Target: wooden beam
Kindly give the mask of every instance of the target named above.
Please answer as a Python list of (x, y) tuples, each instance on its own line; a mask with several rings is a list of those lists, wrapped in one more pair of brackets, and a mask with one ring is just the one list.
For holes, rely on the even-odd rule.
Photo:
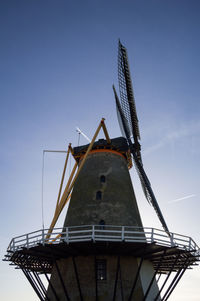
[(69, 197), (67, 197), (67, 193), (69, 189), (69, 187), (71, 183), (73, 178), (78, 165), (78, 164), (75, 160), (75, 163), (69, 178), (64, 191), (62, 196), (57, 207), (56, 206), (55, 215), (59, 212), (60, 204), (63, 203), (64, 198), (65, 200)]
[(85, 154), (82, 159), (76, 174), (73, 180), (68, 189), (68, 191), (64, 192), (59, 205), (59, 210), (62, 210), (65, 200), (68, 196), (71, 191), (78, 176), (82, 168), (83, 167), (89, 153), (92, 148), (96, 138), (99, 133), (100, 130), (102, 126), (102, 121), (105, 119), (102, 119), (97, 129), (89, 146)]
[(74, 173), (78, 164), (76, 161), (74, 167), (67, 184), (59, 203), (56, 207), (55, 213), (47, 235), (46, 237), (48, 240), (58, 219), (66, 203), (69, 199), (69, 196), (77, 178), (80, 172), (83, 167), (88, 155), (92, 148), (97, 136), (98, 136), (100, 130), (104, 123), (104, 119), (103, 117), (97, 129), (89, 146), (86, 152), (81, 161), (78, 169), (76, 174), (74, 178), (73, 178)]
[(102, 119), (101, 123), (102, 121), (102, 126), (106, 139), (108, 144), (111, 144), (111, 141), (109, 136), (108, 133), (107, 129), (104, 122), (104, 119)]
[[(55, 213), (55, 214), (53, 218), (52, 222), (48, 231), (48, 234), (46, 235), (46, 239), (49, 239), (53, 230), (54, 227), (61, 213), (62, 212), (57, 210)], [(63, 207), (63, 209), (65, 205), (69, 200), (71, 196), (71, 194), (70, 194), (67, 199), (66, 199), (64, 204)]]

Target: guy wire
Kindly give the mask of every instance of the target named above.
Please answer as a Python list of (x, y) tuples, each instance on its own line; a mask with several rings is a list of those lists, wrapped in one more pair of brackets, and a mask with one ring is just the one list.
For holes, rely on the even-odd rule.
[(44, 231), (44, 210), (43, 197), (44, 183), (44, 156), (45, 152), (43, 149), (42, 164), (42, 189), (41, 196), (42, 200), (41, 198), (42, 204), (41, 204), (42, 206), (42, 228)]

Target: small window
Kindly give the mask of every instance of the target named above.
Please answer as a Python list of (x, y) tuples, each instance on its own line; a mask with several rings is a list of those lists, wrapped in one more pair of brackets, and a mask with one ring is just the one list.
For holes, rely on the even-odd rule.
[(106, 260), (97, 260), (96, 262), (96, 266), (97, 280), (102, 281), (102, 280), (106, 280)]
[(106, 179), (104, 175), (101, 175), (100, 180), (101, 183), (105, 183)]
[(96, 200), (101, 200), (102, 198), (102, 192), (101, 191), (97, 191), (96, 194)]
[(105, 221), (104, 220), (100, 220), (99, 225), (101, 226), (99, 227), (102, 231), (105, 227)]

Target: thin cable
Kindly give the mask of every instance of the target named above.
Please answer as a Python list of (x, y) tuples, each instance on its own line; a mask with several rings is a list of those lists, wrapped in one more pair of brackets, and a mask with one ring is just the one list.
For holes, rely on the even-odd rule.
[[(41, 191), (42, 189), (41, 194), (41, 201), (42, 205), (41, 203), (42, 211), (42, 227), (44, 230), (44, 156), (46, 152), (62, 153), (67, 153), (67, 151), (61, 150), (43, 150), (42, 165), (42, 184)], [(70, 170), (71, 168), (71, 161), (70, 163)]]
[(45, 151), (43, 151), (42, 162), (42, 186), (41, 199), (42, 205), (41, 203), (42, 209), (42, 227), (44, 230), (44, 208), (43, 197), (44, 183), (44, 157)]
[(63, 150), (43, 150), (43, 152), (50, 152), (63, 153), (67, 153), (67, 151)]

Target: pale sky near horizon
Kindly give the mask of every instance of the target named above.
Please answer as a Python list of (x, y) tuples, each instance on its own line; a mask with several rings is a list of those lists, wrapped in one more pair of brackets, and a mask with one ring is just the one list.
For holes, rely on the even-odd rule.
[[(116, 115), (112, 84), (117, 87), (117, 43), (119, 38), (127, 48), (134, 89), (141, 136), (142, 152), (145, 169), (150, 179), (155, 193), (170, 230), (191, 237), (200, 245), (199, 225), (200, 199), (199, 173), (200, 161), (200, 84), (200, 42), (199, 38), (200, 26), (200, 2), (193, 0), (100, 0), (71, 1), (67, 0), (1, 0), (0, 5), (0, 99), (1, 103), (0, 118), (1, 144), (0, 152), (1, 182), (1, 259), (11, 239), (16, 236), (40, 229), (42, 224), (41, 215), (41, 185), (42, 153), (43, 149), (66, 149), (70, 141), (75, 146), (78, 140), (76, 125), (91, 139), (101, 118), (104, 117), (111, 138), (121, 135)], [(6, 262), (1, 262), (0, 274), (1, 292), (1, 299), (8, 301), (14, 300), (29, 301), (38, 299), (22, 272), (15, 269)], [(45, 154), (44, 204), (44, 217), (45, 227), (49, 227), (55, 204), (65, 156), (56, 154)], [(200, 270), (197, 266), (194, 270), (186, 272), (172, 296), (172, 301), (200, 301)], [(161, 228), (156, 216), (144, 197), (135, 170), (132, 168), (131, 174), (144, 226)], [(82, 136), (81, 143), (87, 143)]]

